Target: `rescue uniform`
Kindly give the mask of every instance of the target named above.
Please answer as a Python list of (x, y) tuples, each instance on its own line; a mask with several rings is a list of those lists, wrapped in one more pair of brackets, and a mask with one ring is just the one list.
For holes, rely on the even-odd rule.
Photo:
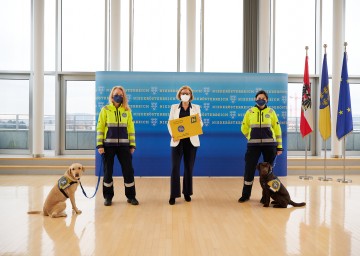
[(276, 114), (274, 110), (266, 106), (261, 110), (257, 105), (247, 110), (242, 123), (241, 130), (244, 135), (248, 140), (247, 149), (245, 156), (245, 163), (244, 184), (242, 193), (242, 197), (246, 198), (250, 198), (257, 162), (262, 154), (264, 162), (268, 162), (272, 165), (277, 155), (277, 151), (282, 151), (282, 134), (280, 125)]
[(114, 195), (113, 178), (113, 168), (115, 155), (116, 155), (120, 163), (124, 180), (125, 194), (128, 199), (134, 199), (136, 195), (134, 177), (134, 171), (132, 163), (132, 155), (129, 148), (136, 148), (135, 139), (135, 130), (131, 112), (130, 110), (126, 110), (121, 106), (117, 108), (112, 103), (103, 107), (99, 115), (97, 127), (97, 148), (103, 147), (105, 151), (104, 156), (104, 167), (103, 190), (103, 195), (105, 199), (112, 199)]

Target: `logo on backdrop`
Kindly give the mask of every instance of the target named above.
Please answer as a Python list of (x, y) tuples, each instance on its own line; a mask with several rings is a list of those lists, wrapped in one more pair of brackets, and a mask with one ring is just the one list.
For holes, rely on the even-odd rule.
[(99, 86), (98, 89), (99, 93), (102, 94), (103, 94), (103, 93), (105, 90), (104, 86)]
[(236, 111), (230, 111), (230, 115), (231, 119), (235, 119), (236, 115)]
[(204, 94), (207, 95), (209, 94), (210, 90), (210, 88), (208, 87), (204, 87), (203, 90)]
[(204, 103), (203, 106), (206, 112), (207, 111), (210, 109), (210, 103)]
[(204, 120), (203, 118), (203, 123), (205, 126), (209, 126), (210, 122), (210, 119), (206, 118)]
[(158, 119), (156, 118), (151, 118), (151, 125), (153, 126), (157, 126), (158, 122)]
[(156, 87), (151, 87), (151, 91), (153, 95), (156, 95), (158, 91), (158, 88)]
[(236, 95), (230, 95), (230, 101), (233, 103), (237, 102), (236, 101)]
[(152, 110), (156, 111), (154, 110), (156, 110), (158, 105), (157, 106), (157, 102), (151, 102), (151, 106)]

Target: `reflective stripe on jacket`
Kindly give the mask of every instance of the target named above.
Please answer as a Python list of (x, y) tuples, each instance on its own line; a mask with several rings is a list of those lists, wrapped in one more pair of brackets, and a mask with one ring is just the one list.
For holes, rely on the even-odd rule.
[(100, 112), (97, 125), (97, 149), (106, 146), (127, 146), (136, 147), (135, 138), (135, 129), (132, 117), (131, 111), (125, 109), (121, 106), (117, 109), (112, 103), (103, 107)]
[(248, 141), (248, 146), (267, 145), (272, 145), (277, 146), (278, 150), (282, 150), (282, 134), (280, 125), (276, 114), (274, 110), (266, 106), (261, 110), (256, 105), (247, 111), (244, 117), (241, 128), (242, 133), (244, 134)]

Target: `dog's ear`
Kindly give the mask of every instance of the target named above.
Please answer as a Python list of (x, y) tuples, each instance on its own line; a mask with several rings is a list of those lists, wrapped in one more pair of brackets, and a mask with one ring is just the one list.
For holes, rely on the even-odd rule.
[(82, 171), (85, 172), (85, 168), (86, 167), (82, 166)]
[(272, 166), (269, 162), (265, 163), (267, 164), (269, 171), (272, 171), (273, 167)]

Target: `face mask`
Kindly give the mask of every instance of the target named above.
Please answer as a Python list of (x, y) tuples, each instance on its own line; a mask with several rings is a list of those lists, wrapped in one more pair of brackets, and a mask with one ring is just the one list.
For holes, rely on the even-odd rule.
[(266, 103), (266, 101), (262, 99), (257, 100), (255, 101), (257, 105), (261, 107), (265, 105)]
[(114, 95), (113, 98), (116, 103), (122, 103), (123, 101), (123, 96), (119, 95)]
[(181, 97), (181, 101), (186, 102), (188, 102), (190, 99), (190, 95), (184, 95), (186, 94), (182, 95), (181, 95), (180, 99)]

